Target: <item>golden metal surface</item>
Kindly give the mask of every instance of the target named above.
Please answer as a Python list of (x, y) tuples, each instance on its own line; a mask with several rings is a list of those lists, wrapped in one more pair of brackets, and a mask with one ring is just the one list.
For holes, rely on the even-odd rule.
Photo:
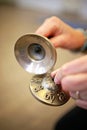
[(30, 90), (35, 98), (44, 103), (48, 105), (55, 106), (59, 106), (64, 104), (69, 100), (69, 96), (64, 92), (62, 90), (61, 85), (56, 85), (50, 76), (50, 74), (45, 74), (47, 75), (37, 75), (33, 76), (30, 82)]

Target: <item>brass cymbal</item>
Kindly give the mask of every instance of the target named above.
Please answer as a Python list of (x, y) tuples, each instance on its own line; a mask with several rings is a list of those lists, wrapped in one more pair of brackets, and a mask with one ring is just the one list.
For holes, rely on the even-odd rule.
[(30, 86), (29, 87), (31, 92), (35, 98), (41, 102), (46, 104), (48, 105), (55, 106), (59, 106), (65, 104), (69, 99), (69, 95), (67, 94), (63, 91), (62, 92), (62, 88), (61, 85), (56, 85), (50, 76), (50, 74), (47, 74), (43, 75), (37, 75), (33, 76), (30, 82)]
[(28, 34), (23, 36), (18, 39), (15, 45), (14, 51), (15, 53), (16, 58), (19, 63), (24, 69), (30, 73), (37, 74), (42, 74), (46, 73), (54, 66), (56, 59), (56, 54), (57, 56), (55, 48), (53, 46), (47, 38), (43, 36), (31, 33), (32, 34)]

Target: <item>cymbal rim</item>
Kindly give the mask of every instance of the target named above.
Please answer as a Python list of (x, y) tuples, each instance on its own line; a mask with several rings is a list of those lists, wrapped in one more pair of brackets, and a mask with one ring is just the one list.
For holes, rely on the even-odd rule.
[[(53, 46), (49, 39), (43, 36), (32, 33), (28, 34), (22, 36), (16, 41), (14, 49), (15, 56), (18, 62), (27, 72), (35, 74), (43, 74), (47, 73), (50, 69), (52, 69), (55, 64), (57, 55), (56, 50)], [(28, 48), (31, 44), (32, 45), (34, 44), (38, 44), (43, 47), (43, 48), (45, 51), (45, 56), (43, 56), (43, 58), (39, 60), (35, 60), (33, 57), (32, 59), (28, 53)]]

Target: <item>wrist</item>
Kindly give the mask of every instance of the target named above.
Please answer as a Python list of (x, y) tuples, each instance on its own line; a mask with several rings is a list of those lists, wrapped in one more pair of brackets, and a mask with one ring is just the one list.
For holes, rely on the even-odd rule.
[(87, 51), (87, 29), (78, 28), (77, 30), (81, 31), (82, 35), (83, 33), (84, 39), (83, 44), (81, 48), (77, 49), (82, 52), (83, 52)]

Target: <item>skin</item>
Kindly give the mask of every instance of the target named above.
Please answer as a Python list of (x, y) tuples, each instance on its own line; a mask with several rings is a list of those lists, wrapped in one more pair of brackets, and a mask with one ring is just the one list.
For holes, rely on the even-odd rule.
[[(51, 73), (52, 78), (54, 78), (54, 82), (57, 84), (61, 84), (64, 91), (69, 93), (69, 95), (73, 98), (75, 98), (75, 92), (77, 91), (81, 92), (80, 93), (79, 97), (81, 98), (74, 100), (76, 101), (76, 105), (84, 109), (87, 109), (87, 55), (85, 55), (79, 58), (69, 62), (63, 65), (59, 68)], [(53, 44), (55, 48), (62, 48), (72, 50), (74, 50), (83, 46), (85, 40), (85, 36), (83, 34), (80, 30), (77, 30), (73, 28), (67, 24), (62, 21), (62, 20), (57, 17), (53, 16), (45, 20), (43, 24), (37, 29), (35, 33), (38, 34), (42, 35), (49, 38), (52, 43)]]

